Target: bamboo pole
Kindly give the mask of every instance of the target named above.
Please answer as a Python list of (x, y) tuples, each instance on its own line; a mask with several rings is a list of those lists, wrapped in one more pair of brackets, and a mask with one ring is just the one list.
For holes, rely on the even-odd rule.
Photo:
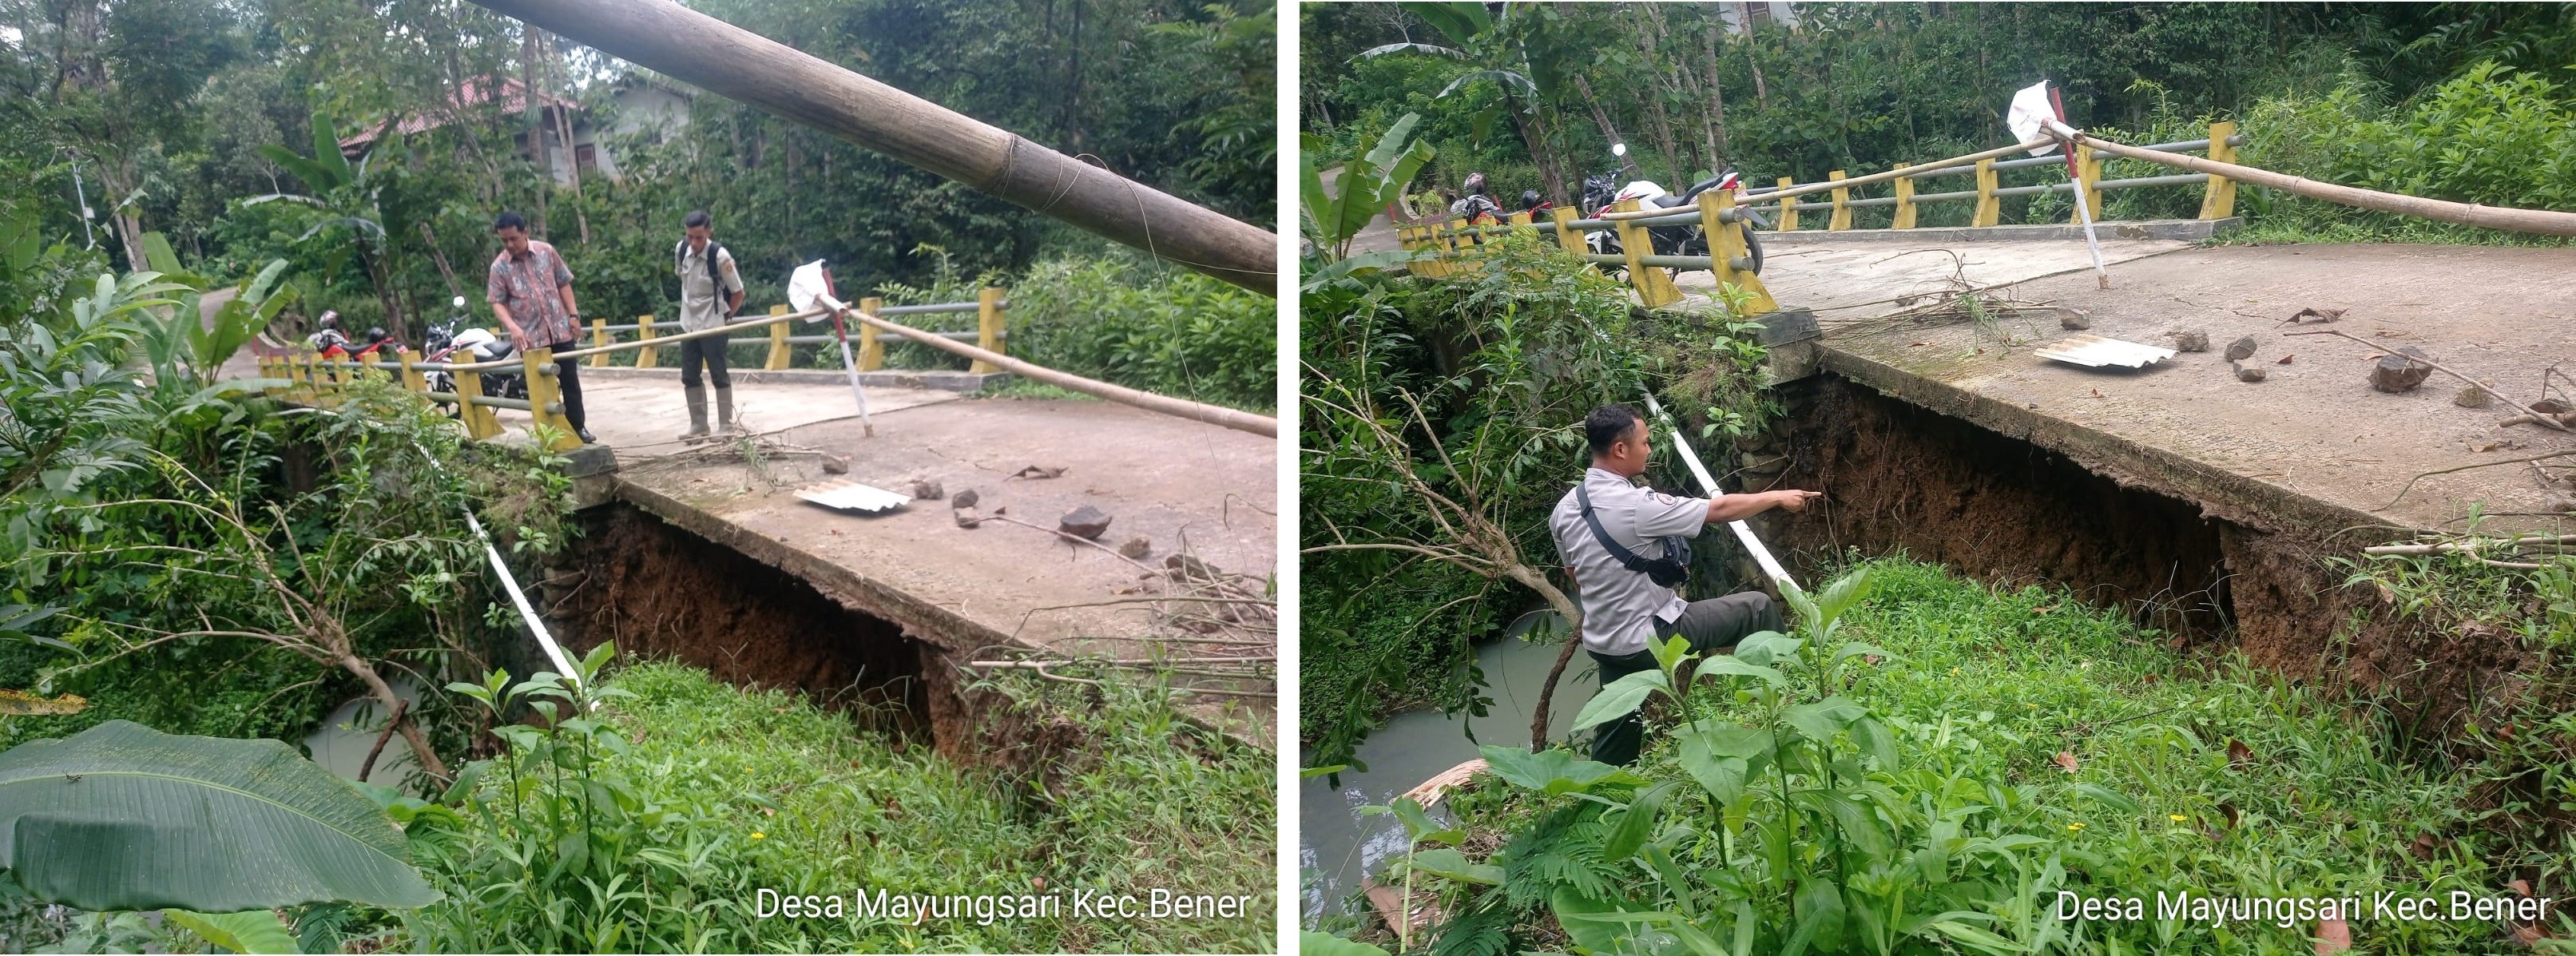
[(1274, 233), (1187, 202), (669, 0), (474, 0), (477, 4), (743, 103), (801, 123), (1043, 214), (1265, 295), (1276, 295), (1278, 240)]
[(2285, 191), (2293, 194), (2356, 207), (2485, 228), (2550, 235), (2576, 236), (2576, 213), (2488, 206), (2424, 198), (2328, 183), (2205, 158), (2145, 150), (2082, 134), (2078, 141), (2101, 152), (2132, 159), (2143, 160)]
[(1038, 381), (1116, 402), (1269, 437), (1277, 437), (1277, 419), (1228, 408), (1140, 391), (1049, 369), (925, 331), (899, 325), (855, 309), (849, 314), (865, 325)]

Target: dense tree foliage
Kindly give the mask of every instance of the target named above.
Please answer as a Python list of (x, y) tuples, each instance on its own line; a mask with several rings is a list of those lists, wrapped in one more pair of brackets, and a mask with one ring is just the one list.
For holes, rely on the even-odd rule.
[[(769, 282), (797, 262), (830, 258), (846, 286), (923, 278), (935, 267), (917, 248), (936, 243), (971, 271), (1024, 268), (1050, 253), (1098, 250), (1101, 240), (760, 111), (688, 89), (460, 0), (0, 0), (0, 161), (16, 172), (0, 195), (37, 211), (44, 236), (99, 244), (118, 268), (140, 263), (142, 233), (164, 232), (185, 259), (240, 265), (287, 257), (316, 307), (338, 308), (356, 324), (441, 314), (452, 293), (475, 300), (494, 212), (520, 208), (583, 277), (588, 309), (604, 316), (666, 311), (677, 290), (665, 261), (683, 212), (706, 207), (756, 285), (754, 303), (779, 300)], [(1273, 18), (1267, 3), (1162, 0), (1014, 0), (977, 4), (834, 0), (782, 4), (715, 0), (704, 11), (1183, 197), (1266, 226), (1274, 220)], [(268, 193), (322, 194), (263, 146), (315, 159), (314, 146), (429, 113), (457, 121), (373, 143), (372, 181), (363, 184), (383, 249), (346, 256), (373, 228), (346, 224), (314, 229), (326, 214), (302, 203), (244, 203)], [(516, 108), (523, 99), (460, 94), (514, 82), (578, 103), (590, 123), (627, 134), (601, 137), (622, 175), (583, 170), (572, 184), (541, 175), (565, 146), (558, 130), (526, 144), (537, 116)], [(660, 83), (683, 98), (683, 117), (671, 122), (618, 116), (619, 90)]]
[(1542, 144), (1492, 124), (1486, 108), (1505, 96), (1504, 81), (1463, 78), (1487, 66), (1428, 52), (1369, 52), (1400, 43), (1445, 44), (1446, 4), (1309, 4), (1301, 7), (1301, 123), (1346, 156), (1409, 111), (1425, 115), (1421, 133), (1440, 150), (1427, 181), (1452, 190), (1469, 170), (1484, 170), (1503, 196), (1550, 185), (1551, 167), (1573, 176), (1611, 166), (1610, 141), (1627, 141), (1640, 173), (1668, 184), (1732, 165), (1758, 183), (1785, 175), (1812, 182), (1839, 168), (1856, 175), (2010, 142), (2001, 114), (2011, 91), (2044, 77), (2058, 85), (2074, 123), (2149, 136), (2183, 132), (2210, 119), (2246, 119), (2263, 103), (2320, 98), (2340, 89), (2364, 108), (2408, 108), (2485, 62), (2499, 82), (2515, 74), (2560, 84), (2549, 96), (2562, 106), (2575, 101), (2565, 67), (2576, 60), (2576, 6), (2565, 4), (1797, 4), (1795, 21), (1737, 26), (1740, 4), (1512, 4), (1495, 5), (1490, 43), (1511, 48), (1535, 88)]

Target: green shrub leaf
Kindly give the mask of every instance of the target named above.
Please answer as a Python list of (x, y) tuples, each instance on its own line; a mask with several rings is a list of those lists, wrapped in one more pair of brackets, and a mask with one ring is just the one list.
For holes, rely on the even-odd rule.
[(439, 898), (409, 863), (407, 843), (382, 809), (343, 780), (280, 742), (168, 735), (127, 721), (109, 721), (67, 739), (33, 741), (0, 755), (0, 859), (23, 886), (40, 899), (89, 910), (181, 909), (220, 913), (343, 900), (391, 908), (418, 908)]

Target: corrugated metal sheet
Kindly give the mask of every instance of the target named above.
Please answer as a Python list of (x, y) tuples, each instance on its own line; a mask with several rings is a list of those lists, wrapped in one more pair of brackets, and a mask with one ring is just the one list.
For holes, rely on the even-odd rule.
[(809, 502), (839, 510), (852, 510), (871, 513), (880, 512), (908, 504), (913, 499), (909, 496), (854, 482), (838, 482), (813, 486), (796, 492), (796, 496)]
[(2035, 353), (2038, 357), (2090, 367), (2117, 366), (2139, 368), (2171, 358), (2177, 353), (2172, 349), (2118, 340), (2090, 334), (2077, 334), (2039, 348)]

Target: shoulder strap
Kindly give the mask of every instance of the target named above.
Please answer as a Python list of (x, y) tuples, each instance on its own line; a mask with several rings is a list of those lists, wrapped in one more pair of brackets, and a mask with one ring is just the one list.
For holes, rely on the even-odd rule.
[(1631, 570), (1644, 573), (1648, 570), (1642, 566), (1652, 563), (1616, 541), (1608, 534), (1596, 516), (1588, 495), (1588, 481), (1578, 483), (1576, 491), (1581, 514), (1594, 538), (1608, 550), (1612, 557)]

